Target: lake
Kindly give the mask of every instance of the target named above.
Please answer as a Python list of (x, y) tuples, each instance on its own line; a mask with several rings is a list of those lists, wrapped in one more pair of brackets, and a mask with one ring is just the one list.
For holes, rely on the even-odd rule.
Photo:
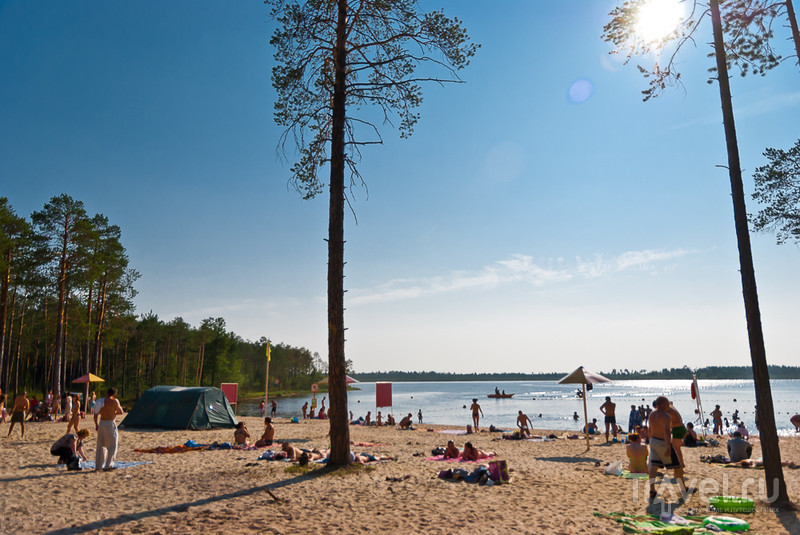
[[(411, 411), (416, 422), (418, 409), (423, 411), (424, 423), (450, 425), (471, 425), (471, 415), (468, 408), (476, 397), (483, 410), (482, 427), (492, 425), (507, 429), (515, 428), (516, 412), (522, 409), (531, 419), (537, 429), (577, 430), (582, 427), (583, 407), (581, 399), (575, 396), (578, 385), (562, 385), (552, 381), (525, 381), (491, 382), (476, 381), (472, 382), (393, 382), (393, 407), (380, 409), (385, 414), (392, 411), (397, 420)], [(658, 395), (667, 395), (686, 421), (695, 421), (695, 403), (690, 394), (691, 380), (631, 380), (594, 385), (593, 391), (587, 392), (587, 406), (590, 419), (597, 418), (602, 428), (603, 419), (599, 409), (607, 395), (617, 404), (617, 421), (626, 430), (631, 405), (651, 404)], [(755, 392), (752, 380), (699, 380), (700, 395), (706, 417), (718, 403), (728, 420), (736, 409), (749, 430), (754, 433)], [(771, 385), (777, 427), (780, 435), (795, 435), (794, 427), (789, 420), (792, 415), (800, 413), (800, 380), (772, 380)], [(371, 411), (373, 419), (376, 413), (375, 400), (375, 383), (359, 383), (348, 394), (348, 406), (356, 418)], [(300, 416), (302, 404), (312, 399), (310, 394), (278, 399), (278, 417)], [(239, 412), (245, 415), (258, 416), (258, 401), (242, 402)], [(491, 399), (486, 396), (494, 392), (495, 387), (515, 395), (510, 399)], [(576, 410), (581, 417), (581, 422), (575, 422), (571, 416)], [(318, 402), (326, 394), (317, 395)]]

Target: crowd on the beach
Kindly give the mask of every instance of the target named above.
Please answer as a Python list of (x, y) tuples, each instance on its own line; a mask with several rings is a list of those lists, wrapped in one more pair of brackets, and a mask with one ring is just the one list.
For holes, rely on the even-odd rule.
[[(105, 398), (98, 400), (93, 392), (88, 408), (93, 418), (97, 435), (95, 470), (113, 470), (115, 466), (116, 453), (118, 445), (118, 435), (115, 417), (124, 413), (120, 403), (116, 398), (117, 392), (116, 388), (109, 388)], [(81, 421), (85, 416), (85, 411), (81, 411), (80, 401), (78, 395), (67, 395), (64, 400), (63, 421), (67, 422), (66, 433), (51, 446), (51, 454), (58, 457), (58, 464), (65, 464), (68, 470), (81, 470), (80, 460), (86, 461), (87, 457), (83, 448), (84, 442), (92, 433), (87, 429), (79, 429)], [(34, 403), (26, 396), (28, 392), (24, 391), (14, 399), (8, 433), (6, 437), (10, 437), (16, 425), (20, 426), (20, 438), (25, 439), (25, 421), (54, 421), (58, 414), (58, 404), (54, 403), (52, 391), (47, 394), (44, 401)], [(0, 407), (4, 412), (6, 396), (0, 390)], [(47, 418), (43, 419), (41, 414), (46, 414)]]
[[(717, 445), (727, 429), (726, 454), (703, 456), (705, 462), (738, 463), (747, 466), (760, 466), (761, 460), (752, 459), (753, 449), (748, 429), (736, 410), (729, 416), (735, 427), (731, 428), (720, 406), (716, 405), (705, 425), (713, 424), (713, 437), (699, 436), (692, 421), (686, 422), (666, 396), (660, 396), (649, 406), (631, 404), (626, 431), (617, 421), (617, 406), (609, 395), (599, 409), (605, 426), (602, 432), (596, 417), (582, 427), (584, 436), (604, 434), (607, 443), (624, 443), (630, 473), (648, 474), (651, 497), (655, 495), (655, 476), (659, 470), (672, 470), (682, 493), (693, 493), (694, 489), (687, 487), (684, 477), (685, 461), (681, 448)], [(92, 433), (88, 428), (79, 429), (84, 417), (93, 417), (96, 432), (95, 470), (114, 470), (119, 439), (115, 418), (124, 412), (112, 387), (101, 400), (93, 393), (84, 413), (78, 395), (65, 396), (62, 404), (55, 403), (51, 392), (41, 401), (28, 399), (26, 391), (15, 397), (10, 407), (9, 437), (18, 425), (21, 439), (25, 437), (25, 423), (42, 419), (54, 420), (63, 413), (61, 420), (67, 423), (65, 434), (52, 444), (50, 453), (69, 470), (80, 470), (82, 461), (88, 461), (85, 447)], [(272, 399), (268, 405), (263, 401), (260, 408), (264, 421), (264, 429), (254, 441), (244, 421), (237, 423), (233, 433), (233, 448), (240, 449), (266, 448), (277, 444), (273, 419), (277, 412), (277, 401)], [(385, 415), (378, 409), (374, 418), (371, 410), (356, 418), (351, 410), (348, 414), (350, 425), (371, 426), (392, 426), (404, 430), (414, 430), (414, 415), (409, 412), (397, 422), (391, 413)], [(328, 450), (316, 448), (305, 449), (283, 440), (277, 453), (272, 450), (270, 458), (296, 461), (302, 464), (310, 462), (324, 462), (330, 454)], [(481, 450), (468, 441), (460, 450), (452, 439), (446, 445), (433, 451), (444, 460), (479, 461), (492, 457), (494, 452)], [(532, 434), (533, 422), (525, 412), (517, 410), (516, 430), (502, 438), (553, 440), (554, 436), (542, 438)], [(302, 419), (324, 419), (330, 416), (324, 396), (318, 408), (315, 398), (301, 407)], [(468, 408), (471, 420), (463, 434), (481, 432), (481, 419), (485, 415), (476, 397)], [(351, 461), (364, 463), (394, 459), (393, 457), (351, 452)], [(6, 396), (0, 391), (0, 409), (5, 413)], [(800, 432), (800, 415), (792, 416), (792, 422)], [(423, 424), (423, 413), (421, 408), (416, 416), (416, 425)], [(572, 416), (576, 422), (581, 418), (576, 411)], [(580, 438), (577, 434), (565, 438)], [(499, 430), (491, 425), (489, 431)], [(266, 416), (268, 406), (271, 416)], [(291, 421), (300, 422), (295, 416)]]

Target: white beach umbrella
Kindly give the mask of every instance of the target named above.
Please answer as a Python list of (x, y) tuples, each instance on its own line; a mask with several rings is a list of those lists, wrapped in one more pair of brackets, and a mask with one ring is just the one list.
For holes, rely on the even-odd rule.
[[(585, 423), (584, 430), (588, 431), (588, 416), (586, 400), (586, 384), (594, 384), (611, 382), (611, 380), (599, 374), (589, 371), (581, 366), (574, 371), (558, 381), (559, 384), (583, 384), (583, 400)], [(586, 435), (587, 451), (590, 446), (588, 432), (584, 434)]]

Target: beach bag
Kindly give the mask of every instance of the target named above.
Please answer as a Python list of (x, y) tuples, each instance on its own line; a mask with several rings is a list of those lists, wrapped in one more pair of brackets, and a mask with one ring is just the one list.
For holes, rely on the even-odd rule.
[(431, 452), (433, 456), (437, 456), (444, 455), (446, 452), (445, 448), (441, 447), (436, 447)]
[(509, 479), (509, 474), (506, 460), (495, 460), (489, 462), (489, 474), (492, 480), (497, 483), (508, 483), (510, 478)]

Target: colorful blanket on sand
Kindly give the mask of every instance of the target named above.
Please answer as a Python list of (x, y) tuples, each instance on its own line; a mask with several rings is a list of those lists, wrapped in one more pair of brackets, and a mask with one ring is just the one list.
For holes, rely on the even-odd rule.
[(224, 450), (251, 451), (266, 448), (270, 446), (259, 447), (252, 445), (245, 446), (237, 445), (232, 445), (229, 443), (221, 443), (203, 444), (197, 443), (189, 439), (186, 443), (176, 446), (162, 446), (146, 449), (135, 449), (134, 452), (145, 453), (168, 454), (191, 452), (189, 451)]
[[(121, 469), (133, 467), (142, 465), (147, 464), (152, 464), (154, 461), (135, 461), (131, 462), (119, 461), (115, 461), (114, 465), (114, 469)], [(80, 463), (84, 470), (95, 470), (95, 461), (84, 461)]]
[(624, 532), (629, 533), (639, 533), (669, 535), (680, 535), (703, 534), (720, 533), (704, 526), (702, 522), (707, 516), (689, 516), (681, 517), (677, 515), (669, 515), (665, 521), (654, 515), (640, 515), (620, 513), (601, 513), (596, 511), (592, 514), (599, 518), (606, 518), (611, 519), (621, 524)]
[(193, 451), (203, 451), (208, 449), (208, 445), (190, 447), (183, 445), (177, 446), (162, 446), (146, 449), (134, 449), (134, 452), (143, 453), (169, 454), (178, 453), (183, 453)]
[(444, 455), (439, 455), (433, 456), (426, 458), (427, 461), (433, 461), (456, 462), (463, 462), (476, 463), (480, 463), (485, 460), (495, 457), (495, 455), (488, 455), (488, 456), (475, 461), (458, 458), (452, 459), (454, 458), (445, 458)]

